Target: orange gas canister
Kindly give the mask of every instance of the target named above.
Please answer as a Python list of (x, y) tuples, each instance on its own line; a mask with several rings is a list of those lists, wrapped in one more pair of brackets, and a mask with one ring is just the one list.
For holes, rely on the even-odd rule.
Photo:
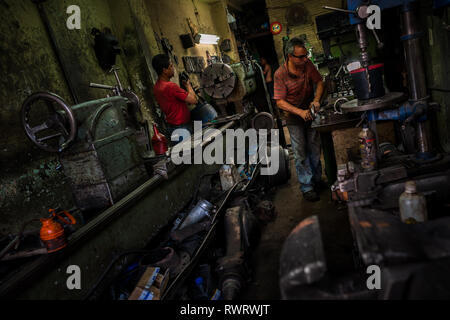
[(153, 134), (152, 141), (152, 146), (154, 151), (156, 155), (164, 155), (168, 149), (168, 145), (166, 137), (157, 130), (156, 124), (153, 124), (154, 136)]
[[(59, 250), (65, 247), (67, 243), (63, 226), (54, 218), (58, 218), (62, 222), (66, 224), (75, 224), (76, 222), (75, 218), (66, 211), (62, 211), (57, 213), (55, 209), (48, 209), (51, 214), (50, 218), (44, 219), (40, 219), (42, 226), (40, 232), (40, 238), (45, 245), (48, 253), (54, 252)], [(62, 216), (65, 215), (69, 220)]]

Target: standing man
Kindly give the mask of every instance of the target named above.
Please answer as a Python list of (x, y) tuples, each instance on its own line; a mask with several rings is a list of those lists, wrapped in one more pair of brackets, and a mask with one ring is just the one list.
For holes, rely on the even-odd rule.
[[(303, 41), (299, 38), (293, 38), (288, 43), (285, 50), (286, 58), (286, 62), (275, 72), (274, 79), (274, 98), (279, 109), (282, 109), (290, 135), (292, 149), (294, 154), (295, 164), (301, 191), (305, 199), (309, 201), (316, 201), (320, 200), (318, 190), (323, 182), (321, 180), (322, 169), (320, 159), (320, 154), (321, 150), (319, 133), (310, 127), (313, 119), (310, 109), (314, 107), (317, 112), (320, 107), (320, 102), (324, 89), (323, 78), (307, 56), (308, 53)], [(314, 85), (316, 85), (316, 89), (314, 94)]]
[(186, 104), (197, 104), (198, 100), (196, 95), (189, 81), (183, 83), (187, 90), (184, 90), (170, 80), (174, 75), (174, 67), (168, 55), (164, 54), (157, 54), (152, 60), (152, 65), (158, 75), (158, 79), (153, 89), (155, 97), (161, 109), (165, 115), (170, 137), (171, 138), (173, 131), (180, 128), (187, 129), (192, 133), (192, 126), (190, 120), (190, 112)]

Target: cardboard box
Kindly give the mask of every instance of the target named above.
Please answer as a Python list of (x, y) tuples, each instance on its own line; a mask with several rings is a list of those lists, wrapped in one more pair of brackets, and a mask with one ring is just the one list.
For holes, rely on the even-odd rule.
[(160, 300), (160, 291), (156, 287), (152, 287), (148, 289), (141, 289), (143, 288), (136, 287), (133, 291), (128, 300)]
[(162, 294), (166, 288), (169, 278), (169, 269), (163, 274), (159, 273), (161, 268), (157, 267), (148, 267), (143, 274), (138, 282), (136, 287), (133, 291), (128, 300), (160, 300)]

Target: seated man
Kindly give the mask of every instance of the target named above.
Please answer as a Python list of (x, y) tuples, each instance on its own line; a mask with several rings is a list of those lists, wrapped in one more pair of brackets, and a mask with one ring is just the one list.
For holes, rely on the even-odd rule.
[(175, 83), (169, 80), (174, 76), (174, 67), (169, 58), (166, 54), (159, 54), (154, 57), (152, 61), (152, 65), (158, 75), (158, 79), (154, 87), (154, 95), (161, 109), (165, 115), (169, 133), (169, 138), (171, 138), (173, 131), (177, 129), (188, 129), (192, 134), (192, 126), (190, 120), (190, 112), (186, 104), (197, 104), (198, 100), (196, 95), (189, 81), (183, 83), (187, 90), (187, 91), (181, 88)]

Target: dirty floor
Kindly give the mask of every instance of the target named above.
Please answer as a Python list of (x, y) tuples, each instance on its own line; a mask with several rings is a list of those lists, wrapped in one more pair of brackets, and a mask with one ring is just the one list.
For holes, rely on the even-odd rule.
[(297, 224), (307, 217), (317, 215), (319, 219), (328, 269), (335, 274), (343, 273), (353, 267), (352, 248), (352, 241), (346, 206), (338, 205), (331, 200), (331, 194), (329, 190), (322, 191), (320, 195), (321, 201), (312, 203), (303, 199), (299, 187), (299, 186), (291, 153), (291, 178), (288, 183), (277, 188), (273, 201), (277, 211), (277, 218), (262, 229), (261, 238), (251, 257), (249, 263), (252, 268), (252, 280), (242, 292), (240, 300), (277, 300), (281, 299), (280, 291), (278, 283), (279, 277), (278, 272), (280, 255), (284, 241)]

